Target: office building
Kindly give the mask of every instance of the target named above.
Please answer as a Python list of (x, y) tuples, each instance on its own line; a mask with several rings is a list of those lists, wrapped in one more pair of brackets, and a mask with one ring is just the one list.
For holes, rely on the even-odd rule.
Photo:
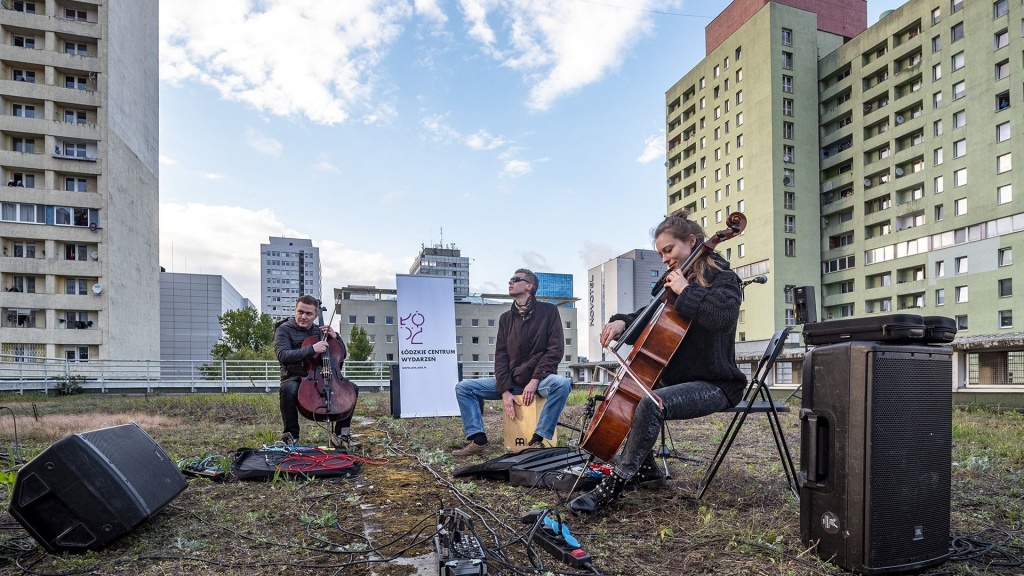
[(218, 317), (228, 311), (254, 307), (251, 301), (241, 296), (238, 292), (223, 276), (215, 275), (160, 272), (160, 360), (165, 361), (184, 361), (211, 360), (211, 348), (222, 338), (222, 329)]
[(442, 243), (431, 247), (423, 246), (409, 270), (409, 274), (414, 275), (442, 276), (452, 278), (454, 283), (454, 297), (458, 300), (469, 296), (469, 258), (461, 255), (461, 251), (452, 244), (445, 247)]
[(620, 313), (631, 313), (650, 303), (652, 290), (665, 272), (666, 268), (657, 252), (652, 250), (639, 249), (630, 251), (593, 268), (588, 271), (587, 331), (589, 344), (587, 358), (592, 361), (605, 360), (605, 353), (600, 346), (599, 335), (602, 328), (612, 315)]
[(279, 237), (269, 237), (269, 244), (261, 244), (261, 312), (269, 315), (276, 321), (294, 316), (295, 305), (298, 297), (308, 294), (321, 300), (321, 270), (319, 254), (319, 248), (314, 247), (311, 240)]
[[(335, 313), (340, 319), (339, 331), (343, 339), (348, 342), (352, 327), (357, 326), (364, 328), (374, 348), (371, 360), (398, 362), (397, 290), (393, 289), (382, 289), (370, 286), (347, 286), (335, 290)], [(511, 309), (512, 299), (506, 294), (483, 294), (455, 302), (457, 362), (477, 362), (493, 364), (494, 360), (498, 320), (501, 314)], [(575, 300), (571, 298), (551, 298), (546, 301), (558, 306), (562, 322), (565, 341), (565, 356), (562, 361), (566, 367), (562, 373), (568, 375), (567, 363), (576, 361), (578, 347), (576, 309), (568, 305)]]
[(730, 211), (744, 211), (748, 220), (744, 235), (719, 246), (742, 278), (767, 273), (770, 283), (748, 289), (739, 329), (749, 339), (766, 339), (779, 325), (793, 324), (792, 287), (815, 287), (822, 321), (900, 312), (956, 318), (959, 383), (985, 382), (1011, 384), (1024, 359), (1012, 318), (1024, 312), (1013, 300), (1014, 250), (1021, 253), (1024, 214), (1012, 193), (1024, 189), (1020, 171), (1012, 168), (1014, 142), (1024, 130), (1018, 108), (1022, 105), (1024, 6), (1018, 1), (911, 0), (867, 27), (863, 1), (736, 0), (707, 27), (707, 57), (667, 91), (669, 209), (688, 207), (710, 233)]
[(147, 360), (160, 358), (159, 340), (153, 336), (159, 323), (158, 206), (159, 104), (158, 79), (158, 4), (156, 0), (54, 0), (22, 1), (4, 0), (0, 12), (0, 158), (0, 196), (0, 284), (4, 293), (0, 307), (0, 352), (5, 360), (45, 357), (81, 361), (97, 359)]
[(548, 298), (573, 298), (573, 276), (570, 274), (550, 273), (544, 272), (535, 272), (538, 279), (539, 285), (536, 295), (540, 300), (544, 301)]

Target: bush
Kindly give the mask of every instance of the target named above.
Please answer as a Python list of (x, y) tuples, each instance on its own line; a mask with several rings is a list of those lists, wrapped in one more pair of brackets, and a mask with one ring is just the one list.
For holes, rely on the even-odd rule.
[(55, 388), (57, 395), (62, 396), (80, 394), (84, 392), (82, 385), (86, 380), (85, 376), (77, 375), (67, 376), (58, 379)]

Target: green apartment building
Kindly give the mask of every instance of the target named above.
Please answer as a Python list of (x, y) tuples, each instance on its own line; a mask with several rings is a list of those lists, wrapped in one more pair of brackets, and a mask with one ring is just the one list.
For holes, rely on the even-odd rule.
[(770, 282), (749, 287), (741, 314), (739, 340), (766, 340), (778, 327), (794, 324), (793, 287), (814, 286), (819, 321), (900, 312), (956, 318), (958, 326), (954, 385), (1005, 386), (1024, 382), (1024, 335), (1012, 322), (1024, 323), (1024, 310), (1013, 298), (1014, 283), (1024, 283), (1012, 253), (1024, 254), (1024, 203), (1012, 193), (1024, 194), (1024, 181), (1011, 164), (1024, 136), (1024, 2), (1020, 0), (912, 0), (866, 27), (866, 4), (861, 0), (736, 0), (706, 28), (707, 57), (666, 92), (668, 209), (687, 208), (709, 232), (721, 229), (729, 211), (742, 211), (748, 219), (745, 234), (718, 247), (743, 279), (766, 273)]

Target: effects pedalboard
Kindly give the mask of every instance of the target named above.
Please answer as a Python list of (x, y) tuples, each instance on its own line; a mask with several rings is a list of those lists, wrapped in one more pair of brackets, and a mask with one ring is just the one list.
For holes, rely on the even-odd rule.
[(438, 557), (438, 576), (485, 576), (487, 572), (486, 554), (473, 528), (471, 518), (459, 509), (444, 509), (439, 512), (438, 531), (434, 538), (435, 549)]
[(591, 556), (581, 546), (577, 539), (571, 534), (567, 525), (559, 518), (551, 517), (552, 509), (544, 509), (542, 510), (532, 510), (520, 519), (523, 523), (536, 525), (539, 521), (544, 523), (534, 529), (532, 542), (537, 542), (552, 556), (568, 565), (578, 568), (589, 568), (592, 563)]

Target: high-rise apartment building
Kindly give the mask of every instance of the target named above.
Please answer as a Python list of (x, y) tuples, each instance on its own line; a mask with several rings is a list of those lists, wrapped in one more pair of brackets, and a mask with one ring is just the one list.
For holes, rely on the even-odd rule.
[(4, 0), (0, 8), (0, 191), (0, 352), (2, 360), (55, 357), (78, 361), (97, 359), (159, 359), (158, 173), (159, 124), (158, 59), (158, 4), (156, 0), (54, 0), (22, 1)]
[(454, 296), (457, 301), (469, 295), (469, 258), (461, 255), (461, 251), (451, 244), (446, 247), (440, 244), (430, 247), (424, 246), (409, 269), (409, 274), (414, 275), (440, 276), (452, 278), (454, 283)]
[(792, 286), (815, 286), (822, 320), (895, 312), (954, 317), (958, 323), (959, 381), (1012, 383), (1024, 360), (1012, 319), (1024, 312), (1012, 299), (1014, 278), (1013, 252), (1023, 250), (1024, 212), (1013, 198), (1024, 186), (1011, 161), (1024, 126), (1018, 109), (1023, 103), (1024, 4), (1017, 0), (911, 0), (867, 28), (863, 1), (735, 0), (708, 28), (708, 56), (667, 92), (669, 208), (688, 207), (709, 231), (715, 231), (729, 211), (744, 211), (748, 220), (745, 234), (719, 247), (742, 277), (768, 273), (769, 284), (748, 289), (739, 329), (750, 339), (765, 339), (779, 326), (792, 323)]
[(314, 247), (311, 240), (279, 237), (269, 237), (269, 244), (261, 244), (261, 312), (269, 315), (276, 321), (294, 316), (295, 305), (298, 297), (307, 293), (321, 300), (321, 270), (319, 254), (319, 248)]

